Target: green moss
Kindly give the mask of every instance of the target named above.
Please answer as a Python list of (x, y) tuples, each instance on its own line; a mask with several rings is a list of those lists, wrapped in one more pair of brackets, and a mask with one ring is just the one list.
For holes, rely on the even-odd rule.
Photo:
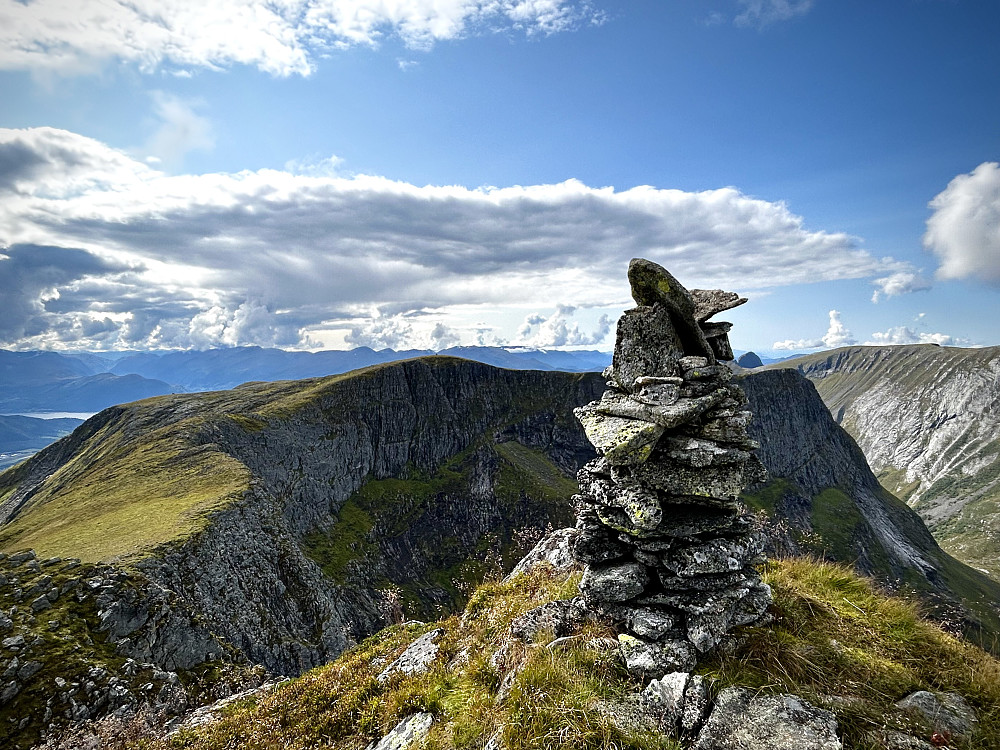
[(813, 498), (811, 510), (811, 522), (814, 532), (820, 537), (822, 550), (835, 560), (842, 561), (851, 561), (857, 557), (855, 542), (859, 531), (867, 525), (852, 499), (839, 489), (828, 488)]
[(788, 479), (778, 478), (769, 481), (753, 493), (742, 493), (741, 498), (751, 509), (766, 512), (770, 517), (774, 515), (778, 504), (785, 495), (795, 492), (794, 486)]
[(361, 508), (355, 498), (351, 498), (340, 509), (337, 519), (329, 531), (314, 531), (303, 538), (302, 547), (305, 553), (319, 565), (325, 574), (337, 583), (344, 583), (347, 566), (350, 562), (364, 557), (377, 549), (376, 545), (368, 537), (374, 525), (368, 512)]
[(515, 499), (525, 497), (552, 503), (564, 503), (578, 489), (575, 481), (564, 474), (542, 451), (524, 446), (516, 441), (508, 441), (494, 445), (495, 450), (502, 460), (496, 488), (497, 495), (505, 499)]

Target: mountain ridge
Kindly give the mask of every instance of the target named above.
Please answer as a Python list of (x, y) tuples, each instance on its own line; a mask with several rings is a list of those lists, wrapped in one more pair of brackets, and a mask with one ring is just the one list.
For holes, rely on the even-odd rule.
[(1000, 347), (966, 349), (925, 344), (895, 347), (847, 347), (771, 365), (767, 368), (794, 368), (813, 381), (836, 420), (855, 438), (882, 484), (918, 511), (942, 545), (957, 557), (1000, 578), (998, 558), (1000, 533)]

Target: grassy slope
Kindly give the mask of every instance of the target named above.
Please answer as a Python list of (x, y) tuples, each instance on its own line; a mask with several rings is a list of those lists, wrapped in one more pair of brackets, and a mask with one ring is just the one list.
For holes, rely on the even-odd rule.
[[(619, 729), (598, 706), (641, 688), (626, 675), (612, 652), (589, 649), (581, 637), (558, 649), (545, 648), (548, 637), (535, 644), (509, 646), (503, 658), (491, 658), (502, 645), (512, 617), (548, 600), (573, 596), (577, 579), (540, 571), (505, 584), (487, 583), (473, 595), (463, 615), (432, 624), (395, 626), (377, 634), (327, 666), (314, 670), (266, 695), (233, 708), (218, 724), (182, 734), (171, 742), (108, 739), (107, 750), (123, 748), (213, 750), (225, 748), (337, 748), (361, 750), (415, 711), (428, 711), (436, 717), (426, 747), (441, 750), (482, 747), (484, 740), (496, 735), (503, 750), (538, 750), (558, 747), (624, 749), (676, 748), (666, 737)], [(772, 625), (744, 629), (734, 650), (706, 659), (697, 670), (715, 680), (715, 689), (739, 684), (767, 692), (792, 692), (836, 712), (846, 750), (871, 750), (884, 747), (883, 730), (904, 729), (928, 741), (934, 728), (917, 725), (893, 711), (893, 703), (914, 690), (956, 691), (979, 712), (980, 726), (972, 746), (986, 750), (1000, 749), (1000, 663), (975, 647), (951, 637), (921, 617), (912, 603), (887, 597), (843, 567), (796, 558), (771, 564), (764, 573), (775, 594)], [(429, 674), (397, 677), (383, 684), (374, 678), (416, 635), (438, 626), (445, 628), (440, 654)], [(498, 690), (514, 664), (524, 664), (509, 680), (509, 693)], [(591, 637), (610, 634), (591, 624), (579, 634)]]
[[(917, 571), (892, 564), (889, 554), (849, 496), (837, 488), (828, 488), (811, 499), (809, 515), (811, 531), (806, 532), (782, 523), (780, 511), (776, 512), (784, 495), (805, 496), (804, 492), (785, 478), (770, 481), (753, 493), (745, 493), (742, 497), (751, 509), (765, 513), (782, 528), (771, 529), (790, 534), (798, 548), (828, 561), (853, 564), (863, 559), (863, 567), (888, 586), (917, 594), (932, 608), (936, 619), (949, 622), (972, 640), (996, 652), (997, 638), (1000, 633), (1000, 583), (946, 554), (928, 547), (921, 551), (936, 566), (935, 583), (955, 596), (965, 611), (957, 611), (952, 600)], [(922, 522), (904, 503), (887, 491), (883, 491), (883, 505), (899, 528), (911, 539), (920, 539), (920, 533), (908, 526)]]
[[(347, 377), (366, 377), (374, 367), (348, 374), (310, 380), (250, 384), (230, 391), (162, 396), (106, 410), (84, 425), (98, 428), (64, 438), (76, 446), (69, 459), (45, 480), (25, 511), (0, 529), (0, 552), (32, 548), (41, 556), (75, 557), (91, 563), (140, 556), (159, 544), (184, 538), (202, 528), (209, 514), (243, 497), (251, 477), (247, 468), (206, 438), (213, 423), (230, 419), (249, 432), (261, 429), (271, 420), (284, 419), (326, 393)], [(0, 502), (7, 498), (46, 452), (0, 475)], [(49, 451), (66, 447), (61, 441)]]

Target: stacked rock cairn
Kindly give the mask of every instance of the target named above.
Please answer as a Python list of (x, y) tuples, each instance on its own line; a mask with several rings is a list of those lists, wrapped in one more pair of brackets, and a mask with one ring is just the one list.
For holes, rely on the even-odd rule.
[(708, 321), (713, 315), (746, 302), (736, 294), (719, 290), (687, 290), (663, 267), (645, 259), (633, 259), (627, 272), (636, 306), (619, 318), (613, 363), (605, 372), (609, 388), (600, 399), (575, 411), (599, 456), (579, 471), (580, 493), (574, 497), (579, 530), (573, 545), (573, 555), (587, 566), (580, 587), (588, 609), (615, 625), (626, 665), (634, 675), (648, 679), (695, 668), (698, 656), (716, 647), (731, 628), (761, 620), (771, 600), (770, 588), (759, 579), (763, 543), (738, 496), (745, 485), (765, 479), (765, 469), (752, 451), (759, 446), (745, 432), (751, 418), (746, 398), (723, 361), (734, 359), (728, 338), (731, 323)]

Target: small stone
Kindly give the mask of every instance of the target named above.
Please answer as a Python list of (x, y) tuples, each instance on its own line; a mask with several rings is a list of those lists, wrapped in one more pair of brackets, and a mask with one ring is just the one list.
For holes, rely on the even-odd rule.
[(433, 716), (429, 713), (420, 712), (412, 715), (399, 722), (394, 729), (377, 743), (370, 743), (365, 750), (406, 750), (417, 745), (429, 732), (433, 722)]
[(25, 681), (31, 678), (41, 670), (44, 665), (38, 661), (28, 661), (23, 664), (18, 671), (17, 675), (20, 680)]
[(10, 565), (21, 565), (21, 564), (35, 559), (36, 557), (34, 550), (27, 550), (16, 553), (9, 556), (6, 561)]
[(671, 672), (692, 670), (696, 664), (696, 656), (694, 647), (686, 641), (679, 640), (650, 643), (626, 634), (620, 634), (618, 638), (620, 650), (628, 672), (641, 679), (648, 679)]
[(43, 594), (39, 596), (30, 603), (31, 610), (36, 613), (42, 611), (51, 607), (52, 603), (49, 599), (48, 596)]
[(21, 687), (15, 680), (5, 685), (0, 693), (0, 706), (9, 702), (20, 692)]
[(9, 649), (16, 651), (25, 646), (25, 638), (21, 635), (9, 637), (0, 642), (3, 647)]
[(409, 675), (427, 672), (438, 653), (439, 647), (435, 642), (446, 632), (441, 628), (437, 628), (426, 633), (414, 640), (401, 655), (380, 673), (377, 678), (381, 682), (386, 680), (397, 672)]
[(749, 748), (767, 748), (771, 750), (842, 750), (842, 745), (837, 736), (837, 720), (832, 712), (812, 706), (796, 695), (760, 695), (742, 688), (726, 688), (717, 697), (715, 705), (690, 750), (745, 750)]
[(962, 740), (970, 738), (976, 727), (978, 722), (975, 712), (961, 696), (954, 692), (934, 693), (927, 691), (917, 691), (897, 702), (896, 707), (919, 717), (935, 731)]
[(580, 583), (580, 591), (588, 601), (607, 602), (621, 602), (638, 597), (649, 583), (649, 577), (644, 568), (635, 562), (621, 565), (614, 565), (603, 568), (588, 567)]

